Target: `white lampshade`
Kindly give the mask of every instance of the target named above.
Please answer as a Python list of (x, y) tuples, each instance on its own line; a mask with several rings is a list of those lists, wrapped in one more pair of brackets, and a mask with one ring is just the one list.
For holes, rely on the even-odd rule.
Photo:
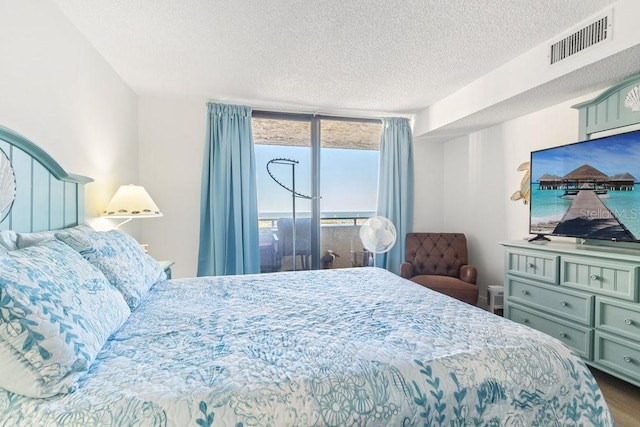
[(142, 186), (132, 185), (122, 185), (117, 191), (109, 203), (102, 216), (118, 218), (132, 218), (155, 217), (163, 216), (159, 209), (147, 192)]

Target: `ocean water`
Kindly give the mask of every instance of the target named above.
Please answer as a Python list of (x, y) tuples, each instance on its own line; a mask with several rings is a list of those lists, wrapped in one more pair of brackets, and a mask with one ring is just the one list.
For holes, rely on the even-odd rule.
[[(571, 199), (563, 198), (564, 190), (540, 190), (538, 184), (533, 184), (531, 191), (531, 225), (541, 225), (544, 229), (544, 224), (551, 223), (559, 221), (570, 206), (572, 201)], [(608, 191), (607, 195), (600, 197), (602, 201), (627, 228), (638, 239), (640, 239), (640, 186), (636, 185), (636, 189), (632, 191)], [(552, 231), (555, 225), (552, 227), (547, 227), (547, 231)]]

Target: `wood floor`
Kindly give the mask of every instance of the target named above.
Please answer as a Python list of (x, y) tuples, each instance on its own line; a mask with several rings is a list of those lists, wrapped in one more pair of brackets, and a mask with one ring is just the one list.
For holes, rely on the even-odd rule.
[(617, 427), (636, 427), (640, 426), (640, 387), (635, 386), (605, 373), (594, 368), (590, 368), (602, 391), (606, 401), (616, 423)]

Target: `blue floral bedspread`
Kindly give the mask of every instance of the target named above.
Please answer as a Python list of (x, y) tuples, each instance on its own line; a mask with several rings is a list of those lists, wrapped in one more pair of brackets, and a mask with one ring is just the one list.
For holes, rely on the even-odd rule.
[(0, 425), (7, 426), (348, 426), (382, 425), (401, 426), (610, 426), (614, 424), (597, 384), (585, 365), (561, 343), (541, 333), (434, 292), (377, 268), (351, 269), (171, 280), (158, 283), (121, 329), (109, 340), (74, 393), (46, 399), (31, 399), (0, 391)]

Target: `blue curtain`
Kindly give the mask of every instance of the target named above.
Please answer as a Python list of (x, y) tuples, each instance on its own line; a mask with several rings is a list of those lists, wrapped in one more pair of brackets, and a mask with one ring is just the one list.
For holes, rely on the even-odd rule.
[(378, 190), (377, 213), (390, 219), (396, 227), (397, 241), (389, 252), (377, 256), (376, 265), (398, 274), (405, 255), (405, 234), (412, 231), (414, 203), (414, 178), (412, 133), (409, 120), (405, 118), (384, 118), (383, 123), (383, 131), (381, 139)]
[(200, 242), (198, 261), (198, 276), (260, 273), (258, 219), (255, 156), (251, 124), (251, 108), (246, 106), (227, 105), (208, 103), (208, 124), (203, 167), (201, 201)]

